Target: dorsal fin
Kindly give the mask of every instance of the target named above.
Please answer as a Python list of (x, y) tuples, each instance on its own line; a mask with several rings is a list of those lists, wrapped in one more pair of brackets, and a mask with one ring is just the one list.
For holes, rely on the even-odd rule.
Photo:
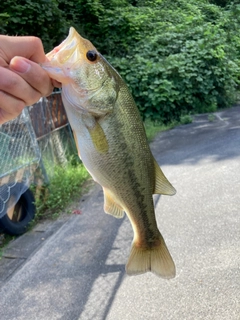
[(155, 187), (154, 194), (173, 195), (177, 192), (176, 191), (175, 189), (167, 179), (163, 173), (156, 160), (154, 158), (155, 176)]

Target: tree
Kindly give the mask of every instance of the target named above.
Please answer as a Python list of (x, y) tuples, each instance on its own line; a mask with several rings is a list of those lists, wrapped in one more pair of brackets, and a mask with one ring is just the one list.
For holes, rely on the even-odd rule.
[(2, 22), (0, 25), (0, 31), (2, 34), (17, 35), (34, 35), (41, 38), (47, 51), (64, 39), (69, 25), (65, 19), (62, 11), (58, 7), (57, 1), (51, 0), (38, 0), (40, 1), (24, 0), (20, 1), (16, 0), (0, 1), (0, 12), (4, 13), (4, 16), (0, 17)]

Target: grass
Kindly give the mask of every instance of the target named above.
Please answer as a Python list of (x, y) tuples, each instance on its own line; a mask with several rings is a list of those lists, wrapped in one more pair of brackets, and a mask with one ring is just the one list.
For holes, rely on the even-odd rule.
[(151, 142), (159, 132), (168, 130), (173, 128), (178, 123), (174, 122), (173, 122), (167, 125), (161, 123), (148, 120), (147, 119), (144, 123), (144, 125), (148, 141), (149, 142)]
[(187, 124), (192, 123), (192, 119), (193, 120), (191, 115), (189, 114), (184, 114), (186, 115), (182, 115), (180, 118), (180, 124)]
[(192, 116), (188, 114), (184, 115), (183, 114), (180, 118), (180, 121), (174, 121), (166, 125), (159, 122), (155, 122), (150, 120), (146, 120), (144, 123), (146, 133), (148, 141), (151, 142), (155, 137), (157, 133), (171, 129), (181, 124), (187, 124), (192, 123)]
[(37, 199), (35, 203), (36, 207), (36, 216), (34, 220), (34, 225), (38, 221), (47, 218), (57, 218), (60, 212), (67, 208), (69, 204), (83, 193), (82, 187), (84, 182), (89, 178), (89, 175), (82, 163), (79, 162), (74, 164), (70, 163), (65, 167), (55, 166), (54, 170), (49, 186), (42, 187), (40, 195)]

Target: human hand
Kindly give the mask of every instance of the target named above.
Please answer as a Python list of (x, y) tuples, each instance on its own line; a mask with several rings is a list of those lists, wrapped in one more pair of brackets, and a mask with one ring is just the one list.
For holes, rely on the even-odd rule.
[(47, 61), (41, 40), (35, 37), (16, 37), (0, 35), (0, 124), (10, 120), (18, 116), (25, 106), (31, 105), (39, 100), (43, 96), (48, 96), (53, 91), (53, 87), (60, 87), (61, 84), (51, 79), (46, 71), (38, 64)]

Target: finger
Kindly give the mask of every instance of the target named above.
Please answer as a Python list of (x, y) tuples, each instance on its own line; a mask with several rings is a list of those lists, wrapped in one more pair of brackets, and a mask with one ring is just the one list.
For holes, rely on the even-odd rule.
[(53, 86), (57, 88), (61, 88), (62, 86), (62, 84), (56, 80), (52, 79), (51, 78)]
[[(0, 67), (0, 75), (1, 73), (0, 82), (0, 90), (16, 98), (17, 99), (24, 101), (25, 105), (31, 105), (39, 100), (42, 95), (41, 93), (26, 82), (21, 76), (14, 72), (8, 69)], [(49, 80), (49, 77), (46, 78)]]
[(35, 62), (40, 63), (46, 61), (46, 57), (44, 51), (42, 43), (40, 39), (36, 37), (20, 37), (22, 36), (16, 37), (12, 36), (12, 37), (8, 36), (0, 35), (1, 52), (1, 56), (0, 65), (4, 66), (9, 63), (11, 59), (15, 56), (21, 56), (31, 60)]
[(50, 94), (53, 90), (53, 86), (52, 81), (48, 74), (47, 73), (41, 66), (36, 63), (21, 57), (14, 57), (10, 62), (9, 68), (14, 71), (19, 75), (33, 88), (38, 91), (41, 95), (42, 96), (46, 96)]
[(17, 117), (22, 111), (25, 106), (25, 102), (10, 95), (2, 91), (0, 91), (0, 125), (4, 123)]

